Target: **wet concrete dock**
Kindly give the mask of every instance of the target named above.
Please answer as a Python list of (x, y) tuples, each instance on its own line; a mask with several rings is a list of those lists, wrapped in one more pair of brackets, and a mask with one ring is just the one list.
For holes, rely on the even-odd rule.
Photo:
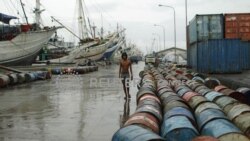
[[(52, 80), (29, 83), (24, 84), (3, 89), (0, 90), (0, 141), (59, 141), (78, 141), (82, 140), (87, 141), (106, 141), (111, 140), (112, 136), (120, 127), (121, 122), (131, 113), (135, 112), (136, 100), (135, 100), (137, 89), (133, 84), (130, 91), (132, 98), (128, 102), (129, 106), (126, 106), (124, 95), (121, 85), (116, 85), (105, 87), (98, 85), (90, 88), (90, 84), (93, 79), (98, 81), (102, 78), (117, 79), (119, 66), (117, 65), (111, 65), (113, 66), (100, 67), (98, 72), (81, 75), (63, 75), (53, 76)], [(144, 63), (140, 63), (132, 66), (135, 79), (138, 78), (138, 74), (144, 68)]]
[(242, 87), (246, 87), (250, 88), (250, 70), (246, 70), (241, 73), (237, 74), (212, 74), (207, 76), (211, 76), (219, 79), (222, 83), (223, 84), (231, 88), (232, 89), (236, 89)]

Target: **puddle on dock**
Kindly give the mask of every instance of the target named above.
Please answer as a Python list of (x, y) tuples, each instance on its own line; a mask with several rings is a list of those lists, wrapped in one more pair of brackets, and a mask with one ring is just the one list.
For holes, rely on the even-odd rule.
[[(135, 112), (136, 100), (135, 100), (137, 89), (133, 84), (131, 90), (132, 99), (125, 104), (124, 94), (121, 86), (117, 85), (106, 87), (90, 87), (91, 79), (109, 78), (114, 79), (118, 77), (119, 65), (113, 65), (99, 68), (99, 71), (83, 75), (63, 75), (53, 76), (53, 80), (33, 82), (35, 83), (24, 84), (0, 90), (0, 141), (7, 141), (11, 140), (18, 141), (59, 141), (57, 140), (68, 141), (88, 140), (95, 141), (111, 140), (112, 136), (120, 127), (125, 121), (129, 114)], [(139, 72), (143, 69), (145, 63), (141, 63), (133, 65), (133, 71), (135, 78), (138, 77)]]

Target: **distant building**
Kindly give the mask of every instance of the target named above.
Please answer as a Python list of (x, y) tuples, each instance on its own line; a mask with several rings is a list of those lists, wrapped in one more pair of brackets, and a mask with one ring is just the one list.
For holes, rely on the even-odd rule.
[[(165, 61), (169, 61), (173, 62), (175, 61), (175, 47), (171, 47), (173, 48), (169, 48), (158, 52), (156, 52), (156, 54), (158, 58), (162, 58), (164, 62)], [(180, 48), (176, 48), (176, 57), (177, 55), (176, 59), (177, 59), (176, 61), (179, 63), (186, 62), (187, 58), (187, 54), (186, 50)]]

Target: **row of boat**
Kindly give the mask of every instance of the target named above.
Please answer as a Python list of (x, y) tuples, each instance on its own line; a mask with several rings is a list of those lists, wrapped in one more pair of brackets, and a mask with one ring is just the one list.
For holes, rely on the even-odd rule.
[[(36, 22), (33, 24), (28, 23), (28, 19), (25, 24), (18, 24), (12, 25), (9, 23), (13, 20), (19, 19), (17, 17), (4, 14), (0, 12), (0, 30), (1, 34), (0, 45), (0, 64), (8, 66), (27, 65), (31, 65), (35, 60), (41, 49), (45, 47), (50, 39), (53, 35), (60, 27), (46, 27), (48, 26), (41, 27), (40, 20), (40, 15), (43, 10), (40, 9), (40, 0), (36, 0), (36, 7), (34, 12), (36, 16)], [(76, 37), (80, 40), (79, 44), (72, 48), (68, 55), (57, 59), (49, 60), (52, 63), (71, 63), (82, 64), (88, 60), (96, 61), (108, 59), (112, 56), (115, 51), (116, 51), (125, 44), (125, 35), (122, 33), (126, 30), (122, 29), (123, 30), (118, 30), (106, 36), (102, 36), (98, 38), (94, 37), (89, 37), (87, 33), (82, 35), (82, 37)], [(79, 15), (81, 20), (79, 22), (83, 28), (78, 28), (84, 30), (78, 33), (84, 33), (89, 30), (86, 25), (86, 21), (81, 21), (87, 17), (80, 17), (84, 15), (84, 10)], [(79, 8), (83, 8), (82, 2), (78, 2), (80, 3)], [(55, 18), (52, 19), (56, 20)], [(79, 0), (77, 1), (83, 1)]]

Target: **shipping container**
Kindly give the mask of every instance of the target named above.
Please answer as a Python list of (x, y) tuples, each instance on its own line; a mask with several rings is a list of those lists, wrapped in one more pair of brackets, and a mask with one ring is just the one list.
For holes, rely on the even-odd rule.
[(242, 69), (246, 70), (250, 69), (250, 42), (242, 42), (241, 49), (241, 59), (240, 57), (241, 61)]
[(224, 18), (223, 14), (213, 14), (209, 15), (196, 15), (190, 23), (189, 26), (189, 34), (190, 44), (192, 44), (198, 42), (205, 41), (211, 39), (223, 39), (224, 37)]
[(187, 65), (191, 66), (196, 72), (198, 67), (198, 63), (197, 60), (198, 62), (197, 58), (198, 60), (197, 51), (197, 44), (194, 44), (190, 45), (190, 46), (188, 54), (189, 53), (188, 57), (189, 55), (189, 61), (187, 62), (191, 63)]
[(225, 38), (230, 39), (234, 39), (236, 38), (241, 39), (246, 41), (250, 41), (250, 13), (240, 13), (236, 14), (225, 14)]
[(237, 39), (225, 39), (217, 40), (219, 39), (215, 40), (209, 40), (191, 45), (189, 54), (190, 58), (189, 62), (193, 69), (199, 72), (206, 73), (238, 73), (242, 72), (243, 68), (245, 68), (249, 67), (249, 60), (247, 56), (249, 56), (250, 54), (249, 52), (245, 53), (242, 53), (247, 50), (250, 51), (250, 44), (246, 42), (242, 42), (241, 40)]

